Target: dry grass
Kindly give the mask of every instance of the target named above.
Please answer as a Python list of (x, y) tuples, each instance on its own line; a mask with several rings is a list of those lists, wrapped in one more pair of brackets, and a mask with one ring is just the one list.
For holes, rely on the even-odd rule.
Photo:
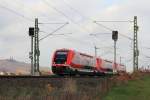
[[(117, 76), (110, 78), (58, 78), (38, 79), (15, 79), (11, 80), (7, 79), (3, 80), (0, 79), (0, 100), (100, 100), (110, 91), (113, 86), (118, 86), (128, 84), (129, 81), (132, 80), (138, 80), (150, 73), (136, 72), (130, 75), (126, 73), (119, 75), (121, 76)], [(3, 97), (6, 99), (1, 99)], [(25, 99), (20, 99), (23, 98)]]
[(71, 78), (70, 80), (69, 78), (69, 80), (65, 82), (63, 89), (64, 92), (68, 92), (72, 94), (72, 93), (76, 93), (77, 91), (77, 86), (76, 81)]
[(9, 79), (4, 80), (0, 80), (0, 100), (4, 100), (5, 97), (5, 100), (99, 100), (109, 91), (111, 86), (113, 85), (113, 81), (110, 82), (110, 80), (106, 78), (51, 78), (49, 79), (19, 79), (7, 80)]

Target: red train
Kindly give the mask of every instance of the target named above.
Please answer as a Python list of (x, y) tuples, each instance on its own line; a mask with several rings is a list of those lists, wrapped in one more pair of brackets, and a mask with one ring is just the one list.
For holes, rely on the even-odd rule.
[(72, 50), (66, 49), (58, 49), (60, 50), (56, 50), (53, 56), (52, 63), (52, 72), (55, 74), (62, 75), (66, 74), (69, 75), (82, 74), (95, 75), (110, 74), (114, 74), (120, 72), (125, 71), (124, 68), (124, 66), (119, 64), (116, 64), (116, 68), (113, 62), (92, 56), (82, 53)]

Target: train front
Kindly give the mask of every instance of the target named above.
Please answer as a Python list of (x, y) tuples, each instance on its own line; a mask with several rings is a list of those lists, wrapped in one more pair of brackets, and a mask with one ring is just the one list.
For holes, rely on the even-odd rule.
[(70, 60), (68, 59), (69, 53), (70, 51), (66, 49), (59, 49), (61, 50), (56, 50), (56, 52), (54, 54), (52, 62), (52, 72), (55, 74), (62, 75), (70, 73), (71, 69), (70, 71), (69, 67), (70, 66), (68, 62)]

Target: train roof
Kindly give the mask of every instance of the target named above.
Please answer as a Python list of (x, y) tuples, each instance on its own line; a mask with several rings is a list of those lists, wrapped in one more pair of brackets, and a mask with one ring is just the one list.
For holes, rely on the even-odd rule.
[[(75, 50), (71, 49), (61, 48), (63, 49), (58, 49), (55, 51), (71, 51), (78, 52), (80, 55), (88, 57), (94, 58), (94, 56), (88, 55), (89, 54), (79, 52)], [(113, 63), (114, 62), (106, 59), (102, 59), (101, 57), (96, 57), (97, 59), (101, 59), (107, 62)], [(125, 66), (122, 64), (120, 64), (116, 62), (116, 64), (118, 64), (122, 66)]]
[(88, 57), (93, 58), (93, 56), (85, 54), (86, 53), (80, 53), (80, 55)]
[(63, 49), (58, 49), (55, 51), (71, 51), (69, 50), (73, 51), (71, 49), (61, 48)]
[(114, 61), (112, 61), (105, 59), (104, 60), (104, 61), (112, 63)]
[(78, 51), (71, 49), (61, 48), (63, 49), (58, 49), (55, 51), (72, 51), (80, 53), (80, 55), (93, 58), (94, 56), (89, 55), (85, 53), (82, 53)]

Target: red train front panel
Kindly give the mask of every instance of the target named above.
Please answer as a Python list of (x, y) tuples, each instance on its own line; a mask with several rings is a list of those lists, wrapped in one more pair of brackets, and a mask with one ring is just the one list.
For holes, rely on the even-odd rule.
[(52, 72), (56, 74), (63, 74), (64, 73), (64, 69), (65, 70), (68, 68), (69, 64), (68, 58), (70, 51), (65, 49), (61, 49), (56, 51), (55, 52), (53, 56), (52, 65)]
[(65, 74), (77, 72), (93, 72), (97, 70), (96, 66), (96, 62), (95, 58), (89, 55), (88, 55), (81, 53), (71, 50), (63, 49), (59, 49), (61, 50), (57, 50), (54, 54), (52, 62), (52, 71), (56, 74)]

